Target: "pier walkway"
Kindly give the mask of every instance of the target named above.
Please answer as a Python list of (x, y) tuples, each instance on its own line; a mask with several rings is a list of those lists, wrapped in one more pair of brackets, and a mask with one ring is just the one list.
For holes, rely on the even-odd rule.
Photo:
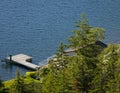
[(36, 70), (41, 67), (35, 64), (29, 62), (32, 60), (32, 57), (29, 56), (24, 54), (18, 54), (13, 56), (8, 57), (5, 59), (7, 63), (8, 62), (13, 62), (17, 64), (19, 64), (26, 67), (31, 69)]

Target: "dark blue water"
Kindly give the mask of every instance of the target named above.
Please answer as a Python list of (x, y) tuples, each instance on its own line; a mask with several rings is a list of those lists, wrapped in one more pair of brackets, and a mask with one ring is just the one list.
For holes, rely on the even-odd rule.
[[(73, 33), (70, 32), (74, 29), (75, 29), (74, 25), (77, 20), (80, 19), (80, 14), (84, 12), (86, 14), (90, 24), (93, 26), (97, 26), (105, 28), (106, 32), (106, 38), (104, 42), (109, 43), (120, 43), (120, 5), (120, 0), (4, 0), (0, 1), (0, 59), (2, 59), (7, 56), (11, 54), (15, 54), (22, 53), (29, 55), (33, 57), (33, 63), (38, 64), (43, 60), (52, 55), (56, 52), (56, 49), (61, 41), (65, 43), (66, 43), (66, 38)], [(3, 80), (7, 80), (12, 78), (15, 76), (15, 72), (17, 68), (17, 66), (11, 66), (4, 63), (0, 63), (0, 75)], [(19, 68), (22, 74), (24, 74), (28, 70), (24, 68), (20, 67)]]

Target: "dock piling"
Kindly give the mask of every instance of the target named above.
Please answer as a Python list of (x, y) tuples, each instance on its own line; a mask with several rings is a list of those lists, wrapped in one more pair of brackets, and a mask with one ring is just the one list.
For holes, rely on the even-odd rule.
[(10, 62), (12, 62), (12, 55), (9, 55), (10, 59)]

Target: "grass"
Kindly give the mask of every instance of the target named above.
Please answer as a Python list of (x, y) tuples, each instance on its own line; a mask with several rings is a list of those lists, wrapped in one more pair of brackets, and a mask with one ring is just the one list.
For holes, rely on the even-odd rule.
[[(31, 77), (30, 74), (34, 74), (34, 72), (27, 72), (25, 78), (24, 76), (20, 78), (22, 78), (23, 79), (25, 84), (28, 84), (34, 82), (40, 82), (40, 80), (37, 80)], [(13, 83), (15, 79), (13, 79), (3, 82), (5, 87), (7, 88), (11, 88), (10, 87)]]
[(11, 88), (9, 87), (13, 84), (14, 80), (15, 79), (12, 79), (4, 82), (3, 83), (6, 88)]

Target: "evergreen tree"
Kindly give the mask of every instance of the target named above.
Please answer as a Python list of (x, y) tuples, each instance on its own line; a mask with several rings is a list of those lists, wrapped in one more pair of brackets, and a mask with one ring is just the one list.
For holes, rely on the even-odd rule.
[(0, 80), (0, 91), (3, 86), (2, 80)]
[(97, 65), (95, 76), (92, 82), (93, 87), (92, 88), (90, 92), (91, 93), (98, 93), (96, 92), (105, 93), (118, 93), (120, 92), (119, 87), (120, 89), (120, 83), (119, 79), (118, 79), (120, 75), (119, 71), (120, 65), (119, 57), (120, 51), (119, 52), (120, 48), (116, 45), (108, 45), (108, 47), (103, 51), (99, 57), (99, 63)]
[(95, 28), (96, 27), (91, 27), (88, 23), (88, 21), (86, 19), (85, 14), (82, 14), (82, 20), (77, 22), (76, 25), (79, 29), (72, 31), (74, 32), (74, 36), (71, 36), (68, 40), (70, 44), (69, 43), (69, 47), (75, 49), (76, 51), (77, 57), (76, 57), (77, 59), (75, 63), (78, 65), (78, 70), (76, 75), (77, 89), (83, 93), (85, 92), (88, 93), (89, 88), (90, 88), (89, 84), (92, 80), (92, 79), (94, 76), (93, 72), (96, 67), (96, 64), (98, 61), (96, 57), (98, 53), (97, 53), (93, 51), (98, 51), (98, 48), (96, 44), (94, 43), (100, 40), (104, 39), (104, 29), (102, 28), (97, 27)]
[(11, 87), (11, 91), (10, 89), (11, 93), (23, 93), (24, 91), (24, 82), (22, 78), (20, 77), (20, 73), (18, 68), (16, 72), (16, 77)]
[(4, 93), (4, 85), (1, 79), (0, 81), (0, 93)]
[(80, 20), (76, 22), (76, 26), (78, 29), (73, 31), (74, 35), (74, 36), (69, 37), (68, 40), (70, 44), (69, 45), (70, 48), (79, 49), (86, 46), (90, 44), (93, 44), (97, 41), (102, 41), (104, 38), (104, 29), (103, 28), (95, 27), (91, 27), (88, 23), (87, 18), (86, 20), (85, 14), (82, 14), (82, 18), (81, 22)]

